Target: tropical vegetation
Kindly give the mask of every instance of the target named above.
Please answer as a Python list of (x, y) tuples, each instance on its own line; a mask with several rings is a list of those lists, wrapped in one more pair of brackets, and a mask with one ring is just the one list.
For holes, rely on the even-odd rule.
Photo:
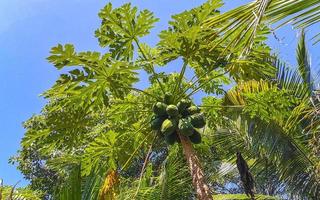
[[(291, 199), (318, 199), (320, 195), (320, 141), (319, 128), (320, 92), (317, 87), (318, 77), (313, 73), (307, 46), (306, 31), (310, 26), (320, 21), (319, 0), (257, 0), (224, 13), (219, 11), (223, 4), (222, 0), (209, 0), (200, 6), (172, 16), (167, 28), (159, 33), (159, 42), (154, 46), (143, 43), (141, 38), (147, 35), (158, 20), (151, 11), (141, 10), (128, 3), (115, 9), (110, 2), (98, 13), (102, 24), (94, 33), (104, 52), (90, 51), (78, 52), (73, 44), (59, 44), (52, 48), (48, 60), (62, 73), (54, 85), (41, 95), (48, 101), (41, 112), (24, 122), (25, 134), (21, 142), (21, 150), (11, 160), (30, 182), (28, 189), (33, 190), (43, 199), (99, 199), (103, 200), (122, 199)], [(291, 24), (301, 32), (296, 50), (297, 65), (293, 67), (283, 61), (267, 44), (268, 37), (278, 29)], [(315, 44), (319, 41), (320, 32), (311, 39)], [(143, 79), (142, 74), (146, 74), (149, 79)], [(177, 63), (182, 65), (171, 69)]]

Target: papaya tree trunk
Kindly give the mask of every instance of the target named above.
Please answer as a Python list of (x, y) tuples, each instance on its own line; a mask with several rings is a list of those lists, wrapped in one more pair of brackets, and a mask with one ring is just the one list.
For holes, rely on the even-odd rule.
[(200, 162), (194, 150), (190, 140), (186, 137), (180, 134), (179, 135), (183, 149), (184, 154), (187, 161), (190, 172), (192, 179), (192, 183), (195, 190), (197, 194), (197, 199), (202, 200), (212, 200), (212, 196), (209, 188), (205, 181), (205, 179), (203, 171), (201, 167)]

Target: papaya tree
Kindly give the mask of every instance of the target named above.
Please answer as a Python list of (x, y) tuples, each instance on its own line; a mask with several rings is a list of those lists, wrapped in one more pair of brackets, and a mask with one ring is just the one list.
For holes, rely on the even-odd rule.
[[(140, 11), (129, 3), (115, 9), (109, 2), (100, 12), (101, 25), (94, 33), (101, 47), (106, 49), (102, 52), (91, 51), (77, 52), (73, 44), (59, 44), (51, 49), (48, 59), (58, 70), (63, 70), (59, 78), (51, 88), (43, 93), (48, 102), (39, 115), (35, 115), (25, 123), (26, 133), (21, 143), (23, 148), (13, 160), (24, 174), (31, 179), (31, 185), (35, 188), (40, 187), (49, 193), (46, 198), (52, 199), (220, 199), (219, 193), (225, 193), (231, 181), (240, 180), (233, 175), (229, 180), (224, 172), (225, 166), (234, 166), (237, 151), (242, 153), (257, 181), (256, 191), (250, 187), (251, 192), (272, 195), (277, 195), (275, 189), (285, 188), (286, 195), (290, 194), (305, 198), (318, 196), (320, 191), (317, 170), (318, 157), (307, 151), (312, 140), (311, 133), (316, 135), (317, 131), (315, 112), (319, 105), (310, 103), (313, 88), (305, 82), (309, 80), (306, 73), (299, 73), (289, 69), (277, 57), (272, 55), (271, 48), (265, 42), (270, 31), (267, 25), (261, 24), (255, 28), (255, 37), (250, 40), (250, 51), (242, 52), (247, 46), (247, 42), (239, 43), (234, 47), (229, 45), (238, 38), (235, 34), (222, 40), (227, 34), (221, 32), (226, 22), (207, 25), (209, 19), (217, 19), (225, 16), (220, 14), (221, 1), (210, 0), (200, 6), (173, 16), (166, 30), (160, 31), (158, 44), (153, 47), (141, 42), (158, 20), (149, 10)], [(265, 191), (263, 185), (270, 182), (277, 188)], [(302, 41), (298, 57), (305, 55)], [(300, 69), (306, 72), (308, 63), (301, 63)], [(174, 64), (179, 71), (168, 73)], [(54, 180), (43, 181), (44, 173)], [(38, 179), (31, 178), (36, 170), (40, 172), (35, 175)], [(49, 182), (54, 185), (47, 189)], [(140, 74), (146, 74), (146, 79)], [(203, 96), (200, 102), (198, 96)], [(260, 196), (267, 199), (272, 197)], [(239, 190), (246, 193), (246, 189)], [(292, 169), (291, 164), (297, 167)]]

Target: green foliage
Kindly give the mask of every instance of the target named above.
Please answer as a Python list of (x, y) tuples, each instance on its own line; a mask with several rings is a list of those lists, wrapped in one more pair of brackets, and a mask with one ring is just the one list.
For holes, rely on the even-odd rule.
[(301, 32), (301, 34), (299, 40), (299, 41), (296, 52), (297, 55), (298, 69), (305, 84), (308, 85), (309, 89), (312, 90), (313, 88), (313, 84), (311, 78), (311, 66), (309, 55), (307, 49), (305, 38), (305, 33), (303, 29)]
[[(124, 164), (128, 158), (129, 158), (130, 154), (125, 154), (127, 153), (120, 150), (126, 148), (130, 153), (130, 143), (134, 142), (132, 138), (128, 137), (124, 134), (120, 134), (113, 131), (109, 131), (96, 137), (94, 141), (90, 143), (83, 154), (82, 175), (89, 175), (92, 170), (91, 167), (95, 167), (100, 163), (107, 163), (109, 169), (117, 169), (119, 163), (120, 166)], [(129, 134), (131, 133), (126, 133)]]
[[(251, 198), (244, 194), (220, 194), (218, 195), (213, 195), (213, 198), (217, 200), (250, 200)], [(263, 195), (255, 195), (256, 199), (261, 200), (276, 200), (279, 198)]]
[(207, 96), (209, 97), (204, 97), (202, 100), (201, 109), (206, 116), (208, 127), (211, 128), (215, 129), (218, 126), (222, 124), (224, 120), (221, 116), (222, 113), (221, 112), (223, 108), (222, 107), (222, 100), (212, 96)]
[(74, 166), (70, 171), (68, 174), (68, 176), (66, 179), (66, 183), (61, 185), (59, 189), (56, 191), (59, 191), (54, 196), (55, 199), (64, 200), (76, 200), (81, 199), (82, 192), (81, 191), (81, 175), (80, 166)]
[(131, 85), (137, 81), (138, 81), (137, 72), (134, 71), (140, 68), (126, 61), (115, 60), (111, 54), (107, 53), (103, 55), (97, 52), (85, 52), (75, 53), (73, 45), (68, 44), (63, 47), (60, 43), (57, 47), (53, 47), (51, 51), (52, 55), (47, 58), (52, 63), (59, 69), (61, 69), (66, 66), (79, 66), (79, 68), (74, 69), (65, 74), (61, 74), (55, 85), (43, 95), (47, 98), (56, 99), (62, 99), (63, 103), (67, 105), (70, 104), (83, 107), (93, 106), (102, 107), (109, 104), (108, 100), (110, 95), (115, 97), (122, 98), (129, 93)]
[[(297, 50), (300, 72), (289, 69), (277, 58), (270, 54), (271, 50), (265, 43), (269, 30), (268, 18), (275, 22), (290, 14), (317, 4), (312, 0), (303, 5), (299, 2), (270, 1), (264, 0), (254, 2), (223, 14), (218, 11), (222, 1), (210, 0), (200, 6), (173, 16), (168, 28), (159, 34), (160, 41), (154, 48), (138, 40), (147, 35), (157, 20), (149, 10), (139, 11), (129, 3), (114, 9), (110, 2), (100, 12), (101, 25), (95, 33), (101, 47), (106, 47), (105, 53), (93, 52), (77, 52), (72, 44), (54, 46), (48, 59), (58, 70), (69, 68), (43, 96), (49, 101), (41, 112), (24, 123), (26, 131), (21, 143), (22, 149), (12, 161), (18, 163), (18, 167), (31, 182), (31, 188), (42, 190), (48, 200), (52, 197), (59, 199), (100, 199), (102, 192), (108, 185), (106, 181), (110, 172), (114, 172), (120, 179), (119, 185), (111, 185), (108, 191), (117, 191), (112, 196), (123, 199), (194, 199), (197, 191), (193, 190), (186, 162), (183, 158), (181, 145), (172, 145), (180, 141), (179, 134), (187, 135), (193, 144), (203, 167), (210, 187), (216, 192), (244, 193), (239, 184), (239, 178), (233, 169), (235, 153), (239, 151), (246, 157), (258, 184), (258, 193), (270, 193), (262, 188), (272, 186), (272, 195), (297, 196), (302, 199), (319, 197), (319, 161), (317, 149), (319, 119), (318, 96), (314, 96), (304, 82), (308, 82), (307, 49), (302, 36)], [(166, 74), (164, 70), (156, 70), (156, 66), (165, 66), (177, 58), (182, 58), (183, 64), (179, 73)], [(140, 72), (146, 72), (150, 81), (143, 89), (135, 87)], [(197, 92), (201, 92), (206, 95), (198, 107), (192, 103)], [(214, 198), (245, 199), (244, 195), (215, 195)], [(288, 9), (298, 5), (297, 9), (280, 13), (282, 3)], [(236, 185), (235, 191), (227, 191), (230, 185)], [(187, 78), (186, 71), (193, 73), (194, 78)], [(270, 197), (260, 196), (264, 200)], [(231, 85), (232, 89), (225, 91)]]
[[(216, 37), (217, 33), (223, 36), (214, 41), (218, 45), (228, 40), (228, 49), (236, 48), (237, 49), (242, 48), (241, 53), (246, 54), (252, 50), (256, 38), (259, 37), (259, 30), (261, 30), (261, 26), (267, 23), (271, 25), (281, 21), (279, 27), (291, 23), (296, 27), (303, 28), (319, 22), (319, 16), (317, 13), (317, 9), (319, 6), (319, 2), (315, 0), (309, 0), (304, 2), (298, 1), (272, 0), (259, 0), (257, 1), (253, 1), (229, 11), (220, 16), (215, 16), (207, 20), (206, 25), (215, 30), (212, 34)], [(222, 26), (217, 30), (216, 26)]]
[[(173, 146), (170, 150), (169, 154), (158, 170), (151, 166), (148, 167), (148, 173), (146, 172), (140, 182), (140, 188), (139, 185), (139, 181), (131, 182), (124, 181), (120, 187), (121, 190), (117, 198), (126, 200), (129, 199), (157, 199), (161, 200), (172, 199), (193, 199), (193, 190), (191, 186), (191, 178), (189, 175), (188, 169), (185, 162), (181, 157), (181, 149), (177, 146)], [(155, 170), (159, 171), (156, 176), (154, 176)]]
[(190, 59), (190, 62), (195, 62), (204, 67), (211, 67), (216, 61), (217, 55), (213, 53), (209, 53), (210, 47), (205, 43), (204, 38), (206, 37), (208, 29), (204, 29), (201, 25), (208, 17), (214, 16), (219, 14), (218, 8), (222, 5), (222, 1), (216, 1), (210, 0), (202, 5), (189, 11), (186, 11), (180, 14), (174, 15), (172, 17), (173, 20), (169, 22), (169, 26), (168, 30), (162, 31), (159, 36), (160, 40), (158, 46), (161, 51), (161, 53), (166, 61), (167, 62), (171, 61), (181, 56), (187, 60)]
[(277, 77), (276, 82), (278, 84), (280, 88), (284, 88), (285, 89), (292, 95), (298, 98), (308, 98), (310, 94), (310, 91), (306, 84), (301, 84), (303, 83), (303, 79), (299, 71), (291, 69), (288, 67), (282, 62), (278, 60), (275, 60), (275, 65), (277, 66), (277, 70), (276, 77)]
[(149, 10), (143, 10), (137, 14), (138, 11), (137, 7), (131, 7), (130, 3), (124, 5), (118, 8), (113, 9), (111, 3), (109, 3), (100, 11), (99, 16), (102, 20), (100, 28), (96, 30), (95, 34), (99, 41), (100, 47), (108, 47), (113, 57), (122, 60), (128, 60), (132, 59), (134, 51), (134, 47), (133, 42), (144, 36), (148, 34), (150, 29), (154, 26), (154, 23), (158, 21)]
[[(294, 110), (304, 104), (304, 99), (299, 99), (294, 96), (289, 94), (285, 89), (279, 89), (274, 86), (261, 82), (249, 82), (239, 86), (240, 90), (236, 93), (232, 90), (228, 96), (230, 101), (235, 105), (243, 105), (243, 112), (239, 114), (235, 122), (236, 126), (231, 132), (220, 132), (215, 140), (220, 145), (228, 148), (231, 155), (238, 151), (245, 152), (248, 156), (256, 158), (256, 167), (261, 162), (266, 159), (273, 163), (275, 171), (280, 180), (287, 184), (288, 189), (293, 193), (299, 195), (316, 196), (316, 193), (304, 193), (299, 191), (309, 190), (313, 187), (317, 187), (317, 180), (314, 173), (309, 170), (315, 166), (315, 161), (311, 160), (308, 151), (308, 147), (304, 145), (309, 139), (308, 135), (304, 135), (301, 131), (304, 125), (300, 120), (293, 116), (296, 114)], [(289, 123), (287, 122), (295, 119), (295, 121)], [(295, 165), (294, 169), (289, 166)], [(262, 98), (255, 95), (262, 95)], [(250, 94), (257, 94), (252, 96)]]
[(13, 186), (5, 186), (3, 185), (3, 181), (4, 180), (0, 179), (0, 199), (20, 200), (40, 200), (43, 195), (42, 193), (36, 190), (33, 190), (28, 187), (25, 187), (17, 188), (16, 185), (12, 187)]

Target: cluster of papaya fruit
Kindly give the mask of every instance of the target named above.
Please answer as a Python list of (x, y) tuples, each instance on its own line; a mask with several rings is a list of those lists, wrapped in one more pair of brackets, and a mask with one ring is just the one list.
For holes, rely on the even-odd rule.
[(180, 141), (178, 134), (179, 133), (189, 138), (192, 143), (197, 144), (201, 143), (201, 135), (197, 129), (205, 127), (205, 119), (203, 113), (201, 113), (199, 108), (191, 103), (191, 101), (186, 99), (182, 99), (175, 105), (172, 104), (173, 98), (170, 93), (166, 93), (163, 102), (158, 102), (154, 104), (153, 109), (154, 114), (151, 120), (151, 128), (165, 138), (165, 141), (170, 145)]

